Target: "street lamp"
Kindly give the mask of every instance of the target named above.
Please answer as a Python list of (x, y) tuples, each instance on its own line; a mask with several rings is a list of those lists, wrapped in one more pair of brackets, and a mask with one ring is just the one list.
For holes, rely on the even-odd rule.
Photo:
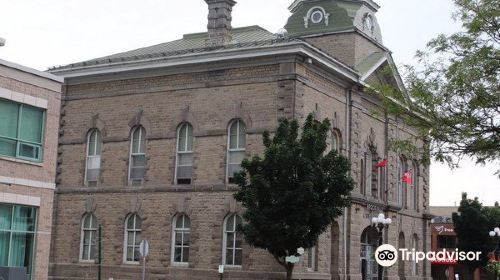
[[(392, 223), (392, 219), (388, 218), (385, 218), (385, 214), (381, 213), (376, 217), (371, 218), (372, 226), (376, 228), (378, 232), (379, 238), (379, 244), (377, 245), (381, 246), (383, 243), (383, 232), (384, 228), (388, 229), (390, 224)], [(382, 280), (383, 274), (383, 267), (380, 265), (378, 265), (378, 280)]]
[[(490, 237), (491, 237), (495, 240), (496, 238), (496, 243), (495, 248), (493, 252), (493, 257), (496, 261), (497, 255), (500, 255), (500, 252), (498, 252), (500, 239), (500, 229), (498, 226), (491, 231), (489, 233)], [(495, 279), (499, 279), (498, 271), (495, 271)]]

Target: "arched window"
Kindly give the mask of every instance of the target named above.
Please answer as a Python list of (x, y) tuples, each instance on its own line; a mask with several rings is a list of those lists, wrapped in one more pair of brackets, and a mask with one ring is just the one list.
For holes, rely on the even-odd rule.
[(412, 164), (412, 169), (411, 174), (412, 172), (411, 181), (412, 181), (408, 191), (410, 207), (411, 209), (418, 210), (418, 193), (419, 185), (418, 187), (419, 179), (419, 166), (417, 161), (413, 161)]
[(378, 275), (378, 266), (375, 260), (375, 256), (374, 256), (376, 249), (378, 246), (378, 232), (374, 228), (370, 226), (364, 230), (361, 236), (361, 255), (360, 253), (362, 280), (373, 280), (377, 279)]
[[(401, 279), (405, 279), (405, 261), (401, 260), (398, 260), (398, 274), (400, 278)], [(398, 249), (402, 249), (406, 248), (405, 237), (403, 232), (400, 232), (398, 240)]]
[(80, 261), (92, 261), (96, 259), (97, 248), (97, 238), (98, 238), (97, 234), (98, 226), (96, 217), (92, 214), (88, 213), (82, 220), (81, 229)]
[(342, 140), (340, 132), (336, 129), (333, 129), (331, 135), (332, 133), (331, 145), (331, 149), (337, 151), (337, 153), (340, 153), (342, 145), (341, 138)]
[(100, 131), (96, 129), (89, 131), (87, 138), (87, 153), (86, 160), (85, 181), (86, 185), (91, 186), (97, 186), (100, 174), (101, 160), (101, 150), (102, 144)]
[(184, 214), (180, 214), (175, 217), (173, 221), (173, 231), (172, 238), (173, 236), (172, 245), (172, 259), (174, 263), (189, 263), (190, 234), (190, 220), (188, 216)]
[(127, 263), (135, 263), (139, 262), (140, 258), (139, 247), (140, 243), (142, 240), (141, 236), (142, 228), (142, 221), (140, 217), (136, 214), (132, 214), (128, 216), (125, 222), (125, 236), (124, 261)]
[(242, 236), (236, 230), (238, 225), (242, 224), (242, 220), (240, 216), (236, 214), (232, 214), (227, 217), (224, 222), (223, 250), (223, 264), (231, 266), (242, 266)]
[[(412, 249), (415, 249), (415, 251), (419, 251), (418, 244), (418, 238), (416, 234), (415, 234), (412, 239)], [(417, 262), (411, 262), (412, 268), (412, 276), (417, 276), (418, 274), (418, 266)]]
[(406, 207), (407, 206), (406, 197), (406, 190), (407, 184), (403, 182), (403, 177), (404, 175), (408, 170), (407, 162), (405, 157), (404, 156), (400, 156), (398, 164), (398, 170), (397, 187), (398, 185), (397, 193), (398, 197), (397, 198), (398, 205), (402, 207)]
[(192, 126), (188, 123), (183, 123), (179, 128), (177, 134), (177, 150), (176, 165), (175, 180), (176, 184), (191, 184), (192, 179), (193, 161), (193, 130)]
[(145, 173), (146, 158), (145, 155), (145, 138), (146, 134), (145, 129), (141, 126), (133, 128), (132, 132), (129, 165), (129, 180), (130, 184), (135, 185), (141, 185), (143, 181)]
[(242, 120), (237, 119), (230, 123), (228, 132), (229, 136), (228, 138), (227, 175), (228, 176), (227, 180), (230, 184), (234, 182), (234, 173), (241, 171), (241, 163), (245, 157), (246, 143), (246, 127)]

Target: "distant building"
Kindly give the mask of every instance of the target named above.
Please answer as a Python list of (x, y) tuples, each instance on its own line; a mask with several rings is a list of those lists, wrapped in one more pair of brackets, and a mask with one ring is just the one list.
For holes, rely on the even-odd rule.
[[(218, 265), (225, 265), (224, 279), (275, 279), (284, 277), (284, 270), (270, 254), (249, 246), (235, 229), (244, 210), (232, 197), (238, 188), (232, 179), (243, 158), (263, 153), (262, 132), (276, 130), (280, 118), (298, 119), (301, 123), (310, 112), (320, 119), (330, 118), (333, 127), (329, 134), (329, 147), (347, 156), (352, 161), (352, 175), (357, 184), (351, 195), (353, 205), (319, 238), (318, 246), (308, 249), (295, 269), (294, 276), (298, 279), (378, 279), (378, 267), (373, 258), (379, 241), (377, 231), (371, 224), (371, 218), (383, 213), (394, 221), (384, 236), (385, 241), (396, 246), (424, 251), (430, 250), (429, 213), (428, 205), (429, 189), (428, 167), (421, 164), (422, 155), (405, 155), (388, 149), (391, 139), (413, 139), (419, 133), (404, 121), (409, 117), (419, 117), (410, 112), (408, 116), (388, 116), (372, 113), (380, 107), (381, 97), (368, 89), (371, 82), (403, 88), (389, 49), (384, 46), (376, 14), (379, 6), (372, 0), (295, 0), (290, 7), (291, 15), (283, 31), (274, 34), (258, 26), (231, 28), (233, 0), (206, 0), (209, 12), (206, 32), (184, 35), (181, 39), (49, 70), (53, 74), (65, 77), (66, 85), (63, 99), (54, 238), (50, 274), (53, 279), (94, 279), (97, 273), (98, 225), (102, 225), (103, 235), (101, 239), (105, 279), (140, 279), (142, 261), (137, 248), (142, 239), (147, 239), (151, 247), (147, 265), (148, 279), (204, 280), (219, 279)], [(389, 279), (430, 279), (430, 263), (401, 262), (384, 272)], [(405, 173), (411, 173), (411, 183), (401, 181)], [(425, 153), (424, 142), (416, 141), (421, 153)], [(190, 11), (181, 11), (189, 22)], [(176, 2), (172, 1), (172, 11), (176, 12)], [(386, 158), (387, 165), (377, 167)]]
[(55, 188), (55, 183), (59, 118), (61, 97), (62, 78), (0, 59), (0, 267), (24, 267), (32, 280), (47, 280), (52, 225), (53, 195)]

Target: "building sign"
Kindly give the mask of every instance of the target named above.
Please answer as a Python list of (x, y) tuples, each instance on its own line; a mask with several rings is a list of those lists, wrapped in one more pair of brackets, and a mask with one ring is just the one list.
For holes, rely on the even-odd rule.
[(451, 224), (439, 224), (441, 225), (434, 224), (436, 225), (432, 225), (432, 231), (438, 235), (455, 235), (454, 226)]

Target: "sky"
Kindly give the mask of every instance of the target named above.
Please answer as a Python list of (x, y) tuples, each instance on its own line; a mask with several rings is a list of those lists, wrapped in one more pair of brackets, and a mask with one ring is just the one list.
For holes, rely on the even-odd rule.
[[(201, 0), (43, 0), (0, 0), (0, 37), (7, 39), (6, 46), (0, 48), (0, 58), (44, 71), (49, 67), (76, 62), (173, 40), (181, 38), (183, 34), (205, 31), (207, 22), (207, 4)], [(392, 51), (397, 64), (416, 64), (414, 57), (415, 52), (425, 48), (426, 42), (442, 33), (449, 34), (460, 30), (460, 24), (452, 20), (451, 15), (454, 9), (452, 0), (376, 0), (382, 7), (376, 15), (382, 30), (384, 44)], [(500, 180), (494, 174), (500, 167), (491, 165), (477, 166), (469, 160), (463, 160), (460, 169), (451, 170), (445, 165), (434, 163), (431, 167), (431, 190), (430, 199), (431, 205), (452, 206), (459, 203), (462, 192), (467, 192), (470, 197), (478, 196), (485, 205), (492, 205), (496, 201), (500, 201)], [(238, 0), (233, 12), (233, 27), (259, 25), (274, 33), (284, 26), (290, 13), (287, 9), (293, 0)]]

